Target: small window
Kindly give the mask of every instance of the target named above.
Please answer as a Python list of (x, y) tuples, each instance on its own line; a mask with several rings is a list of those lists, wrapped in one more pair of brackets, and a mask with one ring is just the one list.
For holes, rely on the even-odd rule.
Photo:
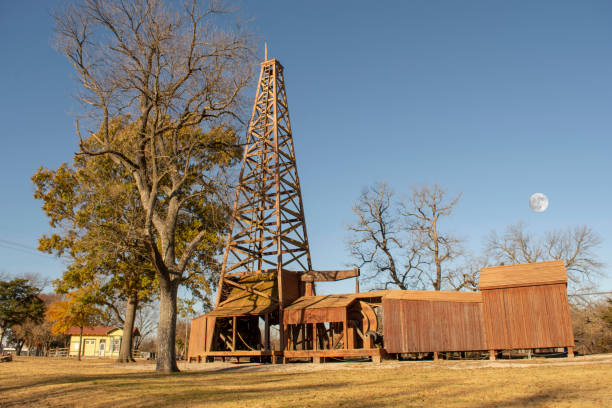
[(112, 339), (111, 348), (111, 352), (119, 352), (120, 346), (120, 339)]

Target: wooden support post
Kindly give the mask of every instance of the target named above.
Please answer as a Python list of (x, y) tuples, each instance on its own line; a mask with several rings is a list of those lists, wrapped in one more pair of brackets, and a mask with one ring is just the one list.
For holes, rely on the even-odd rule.
[(573, 346), (569, 346), (567, 347), (568, 351), (568, 358), (574, 358), (574, 348)]
[(348, 336), (347, 338), (348, 348), (353, 349), (355, 348), (355, 329), (352, 327), (348, 327), (347, 332)]
[(283, 328), (283, 312), (282, 308), (280, 309), (279, 310), (279, 338), (280, 350), (283, 351), (286, 349), (286, 343), (285, 334), (286, 334)]
[(434, 352), (433, 353), (433, 360), (435, 361), (439, 361), (439, 359), (438, 352), (436, 351)]
[(313, 350), (317, 350), (318, 348), (318, 344), (317, 327), (317, 323), (312, 323), (312, 330), (313, 346)]
[(312, 358), (312, 362), (315, 364), (320, 364), (321, 362), (321, 357), (319, 356), (313, 356)]
[(264, 350), (268, 351), (270, 348), (270, 341), (269, 343), (270, 335), (270, 334), (269, 313), (265, 313), (265, 320), (264, 339)]
[(345, 317), (343, 323), (343, 333), (344, 349), (348, 349), (349, 344), (348, 343), (348, 321), (345, 313)]
[(237, 320), (236, 316), (233, 316), (232, 321), (232, 345), (231, 350), (234, 351), (236, 350), (236, 324)]
[(489, 354), (489, 359), (492, 361), (496, 360), (495, 351), (496, 350), (489, 350), (490, 356)]
[(355, 293), (359, 293), (359, 280), (357, 276), (355, 279)]

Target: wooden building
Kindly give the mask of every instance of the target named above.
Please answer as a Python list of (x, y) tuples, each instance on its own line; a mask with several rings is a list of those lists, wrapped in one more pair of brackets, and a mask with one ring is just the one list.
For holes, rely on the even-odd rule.
[[(562, 260), (528, 264), (491, 267), (482, 269), (479, 288), (481, 292), (415, 291), (388, 290), (362, 293), (298, 297), (284, 308), (283, 321), (284, 347), (272, 353), (286, 360), (308, 358), (318, 362), (330, 358), (368, 357), (377, 362), (387, 354), (406, 353), (433, 353), (435, 357), (442, 352), (469, 351), (489, 351), (492, 359), (499, 350), (547, 348), (563, 347), (568, 349), (568, 355), (573, 355), (574, 344), (566, 290), (567, 276)], [(189, 352), (190, 359), (202, 356), (214, 357), (216, 353), (210, 351), (216, 319), (231, 312), (218, 309), (193, 320)], [(263, 313), (271, 304), (243, 296), (231, 314), (246, 316), (251, 312)], [(237, 350), (236, 356), (253, 356), (254, 352), (247, 350)], [(230, 346), (236, 339), (227, 339)], [(263, 345), (268, 339), (259, 341)]]
[(487, 349), (483, 321), (483, 309), (482, 294), (477, 292), (415, 291), (392, 291), (383, 298), (384, 322), (384, 340), (385, 350), (389, 353), (411, 353), (483, 350)]
[(483, 298), (483, 319), (487, 341), (488, 350), (521, 349), (567, 347), (569, 355), (573, 355), (574, 342), (566, 288), (567, 276), (563, 261), (553, 261), (518, 265), (511, 265), (486, 268), (482, 269), (479, 285)]

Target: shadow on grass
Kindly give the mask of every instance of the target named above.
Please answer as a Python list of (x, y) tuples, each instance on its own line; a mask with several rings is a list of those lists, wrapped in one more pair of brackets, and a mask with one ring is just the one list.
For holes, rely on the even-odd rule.
[(4, 387), (0, 385), (0, 406), (37, 406), (42, 405), (67, 406), (136, 406), (140, 407), (179, 406), (216, 406), (222, 404), (229, 406), (306, 406), (314, 408), (334, 406), (359, 408), (392, 406), (409, 407), (439, 406), (440, 401), (451, 402), (451, 406), (474, 406), (479, 408), (532, 406), (536, 405), (553, 406), (561, 401), (575, 403), (579, 406), (585, 394), (601, 395), (602, 387), (592, 386), (586, 389), (582, 386), (579, 395), (574, 395), (565, 387), (543, 384), (540, 390), (528, 392), (513, 391), (519, 396), (493, 394), (492, 390), (503, 390), (505, 380), (498, 380), (488, 384), (469, 384), (470, 372), (452, 376), (455, 382), (434, 378), (435, 374), (422, 375), (415, 383), (414, 374), (403, 373), (406, 377), (406, 383), (384, 371), (374, 375), (345, 377), (342, 371), (290, 372), (273, 372), (255, 371), (253, 365), (237, 365), (204, 371), (185, 371), (173, 374), (158, 374), (154, 372), (128, 372), (96, 374), (71, 374), (34, 380), (14, 386)]
[(587, 405), (583, 394), (592, 394), (602, 390), (603, 389), (596, 387), (591, 387), (588, 389), (582, 388), (580, 394), (568, 392), (568, 387), (549, 387), (551, 388), (542, 389), (535, 392), (526, 393), (523, 395), (507, 399), (503, 401), (488, 402), (473, 406), (476, 408), (487, 408), (526, 407), (540, 406), (551, 407), (562, 402), (565, 404), (571, 403), (577, 406)]

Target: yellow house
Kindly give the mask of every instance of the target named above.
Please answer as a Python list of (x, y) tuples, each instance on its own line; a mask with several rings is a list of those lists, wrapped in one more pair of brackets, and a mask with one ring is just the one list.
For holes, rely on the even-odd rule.
[[(82, 342), (82, 351), (81, 355), (85, 357), (118, 357), (122, 343), (123, 329), (118, 327), (92, 326), (94, 327), (83, 327)], [(80, 328), (75, 326), (66, 333), (71, 336), (70, 343), (70, 356), (78, 356), (80, 337)], [(134, 336), (140, 336), (137, 328), (134, 328)]]

